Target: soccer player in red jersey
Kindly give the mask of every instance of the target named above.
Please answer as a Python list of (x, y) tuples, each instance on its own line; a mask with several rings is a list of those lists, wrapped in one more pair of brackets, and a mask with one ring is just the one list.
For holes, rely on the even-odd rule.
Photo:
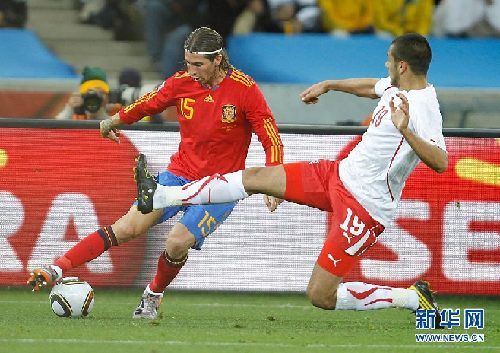
[[(265, 150), (266, 165), (271, 166), (283, 163), (283, 147), (274, 118), (262, 93), (252, 78), (237, 70), (229, 63), (227, 54), (223, 46), (223, 38), (215, 31), (204, 26), (191, 32), (185, 43), (185, 62), (188, 70), (178, 72), (168, 79), (157, 89), (147, 94), (100, 124), (101, 136), (119, 142), (118, 126), (139, 121), (142, 117), (159, 113), (169, 106), (176, 106), (181, 138), (178, 150), (172, 157), (166, 171), (159, 174), (158, 182), (163, 185), (184, 185), (189, 182), (215, 173), (226, 173), (244, 169), (252, 132), (256, 133)], [(33, 270), (27, 282), (36, 290), (61, 278), (62, 273), (94, 259), (110, 248), (126, 242), (143, 234), (151, 227), (172, 217), (180, 211), (185, 213), (168, 234), (164, 251), (159, 258), (156, 274), (145, 290), (139, 305), (133, 314), (134, 318), (155, 319), (165, 289), (177, 275), (186, 262), (189, 248), (201, 249), (206, 236), (212, 233), (227, 217), (235, 207), (236, 201), (222, 204), (170, 207), (143, 215), (134, 204), (127, 213), (113, 224), (99, 229), (82, 240), (51, 265)], [(270, 211), (274, 211), (281, 200), (265, 195), (265, 202)]]

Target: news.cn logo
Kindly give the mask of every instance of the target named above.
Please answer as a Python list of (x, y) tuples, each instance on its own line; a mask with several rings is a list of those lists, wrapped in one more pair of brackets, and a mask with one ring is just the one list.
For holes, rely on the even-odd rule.
[[(471, 329), (484, 330), (484, 309), (480, 308), (467, 308), (463, 309), (463, 316), (460, 308), (454, 309), (446, 308), (439, 311), (441, 318), (438, 328), (436, 327), (435, 320), (437, 313), (433, 310), (422, 310), (420, 309), (416, 311), (416, 330), (433, 329), (441, 328), (446, 329), (458, 328), (462, 327), (466, 330)], [(473, 334), (464, 333), (448, 334), (450, 333), (438, 334), (419, 334), (415, 334), (416, 342), (451, 342), (455, 343), (460, 342), (484, 342), (485, 339), (484, 334), (473, 333)]]

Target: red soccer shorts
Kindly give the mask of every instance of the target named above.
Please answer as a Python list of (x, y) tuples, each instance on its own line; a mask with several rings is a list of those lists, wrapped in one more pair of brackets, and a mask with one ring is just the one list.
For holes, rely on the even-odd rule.
[(338, 161), (320, 160), (318, 161), (293, 163), (284, 165), (286, 176), (286, 184), (285, 199), (300, 204), (306, 205), (327, 211), (332, 212), (327, 236), (320, 254), (317, 260), (318, 265), (335, 276), (344, 277), (359, 260), (361, 255), (370, 247), (376, 243), (378, 236), (385, 230), (384, 226), (372, 218), (343, 185), (338, 174)]

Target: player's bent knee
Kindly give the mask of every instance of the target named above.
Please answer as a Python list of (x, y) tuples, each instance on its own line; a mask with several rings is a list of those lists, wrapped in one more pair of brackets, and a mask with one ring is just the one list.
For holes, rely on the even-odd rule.
[(132, 206), (128, 213), (115, 222), (112, 226), (115, 236), (119, 244), (127, 242), (142, 235), (146, 233), (149, 228), (155, 224), (160, 215), (159, 213), (151, 216), (149, 215), (146, 216), (141, 214), (137, 209), (136, 206)]
[(309, 286), (306, 293), (312, 305), (319, 308), (327, 310), (331, 310), (335, 309), (336, 303), (336, 292), (331, 293), (327, 293), (317, 287)]
[(182, 258), (188, 252), (189, 248), (193, 245), (194, 241), (194, 236), (193, 240), (183, 237), (171, 235), (167, 238), (165, 248), (170, 257), (174, 259)]
[(309, 299), (312, 305), (319, 308), (327, 310), (331, 310), (335, 309), (336, 300), (328, 296), (309, 296)]
[(115, 223), (112, 227), (115, 234), (115, 236), (119, 244), (125, 243), (137, 237), (143, 233), (139, 232), (135, 226), (131, 224), (127, 223)]

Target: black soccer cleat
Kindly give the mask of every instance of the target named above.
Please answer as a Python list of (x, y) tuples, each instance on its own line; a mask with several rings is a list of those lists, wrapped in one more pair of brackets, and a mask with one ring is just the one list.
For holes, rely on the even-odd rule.
[(414, 290), (417, 294), (419, 298), (419, 305), (418, 310), (434, 310), (435, 314), (435, 329), (439, 329), (444, 328), (440, 325), (441, 319), (439, 308), (432, 291), (431, 291), (429, 283), (427, 281), (419, 280), (409, 287), (409, 289)]
[(137, 207), (139, 211), (143, 214), (147, 214), (153, 211), (153, 196), (157, 186), (155, 178), (150, 173), (147, 168), (147, 164), (145, 155), (141, 153), (136, 159), (136, 165), (134, 168), (134, 179), (136, 180), (137, 188), (137, 200), (138, 202)]

